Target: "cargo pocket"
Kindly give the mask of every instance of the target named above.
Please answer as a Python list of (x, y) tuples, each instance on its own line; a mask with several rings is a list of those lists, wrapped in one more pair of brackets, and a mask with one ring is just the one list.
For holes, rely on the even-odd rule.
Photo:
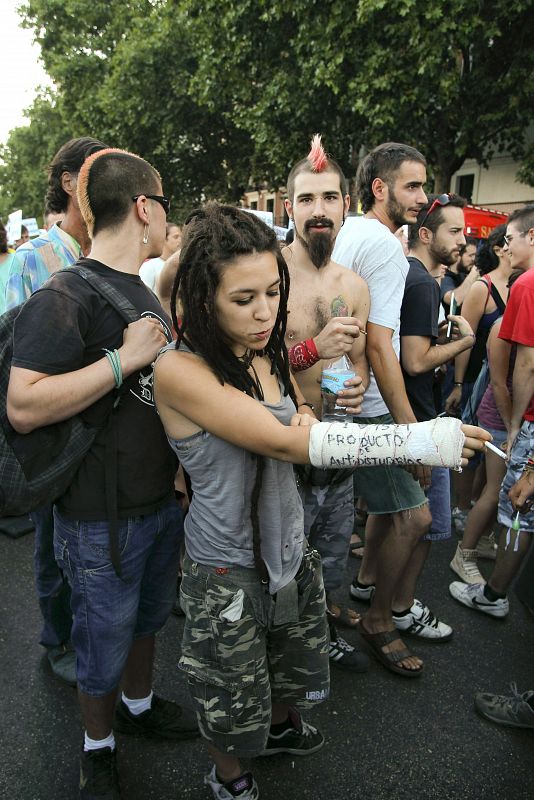
[(256, 666), (255, 660), (236, 665), (228, 665), (223, 668), (211, 662), (194, 660), (183, 655), (178, 666), (188, 675), (188, 682), (194, 709), (201, 719), (208, 731), (215, 733), (226, 733), (232, 731), (237, 724), (241, 726), (246, 725), (246, 714), (254, 715), (255, 703), (252, 696), (255, 690)]

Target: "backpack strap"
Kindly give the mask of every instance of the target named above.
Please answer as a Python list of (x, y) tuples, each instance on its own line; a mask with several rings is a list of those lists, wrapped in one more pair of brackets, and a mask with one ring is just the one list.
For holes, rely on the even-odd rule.
[(69, 274), (76, 274), (82, 278), (116, 310), (126, 323), (127, 325), (139, 319), (140, 315), (130, 301), (107, 281), (84, 265), (77, 264), (60, 271)]

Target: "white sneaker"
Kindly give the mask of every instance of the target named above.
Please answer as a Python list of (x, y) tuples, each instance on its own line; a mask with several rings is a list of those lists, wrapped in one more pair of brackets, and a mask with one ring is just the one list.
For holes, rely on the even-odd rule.
[(509, 611), (509, 602), (507, 598), (500, 598), (494, 601), (488, 600), (484, 594), (484, 585), (478, 584), (467, 584), (460, 582), (452, 582), (449, 587), (450, 594), (458, 601), (466, 606), (477, 610), (494, 617), (504, 618)]
[(458, 543), (455, 555), (450, 563), (450, 567), (466, 584), (485, 584), (486, 582), (484, 578), (479, 571), (477, 564), (478, 550), (463, 549)]
[(405, 633), (422, 638), (432, 640), (446, 641), (452, 637), (453, 631), (450, 626), (438, 620), (426, 605), (423, 605), (419, 600), (415, 599), (409, 613), (401, 616), (397, 616), (393, 613), (393, 620), (397, 628)]
[(210, 773), (204, 777), (204, 783), (210, 787), (216, 800), (234, 800), (235, 797), (241, 800), (259, 800), (259, 792), (258, 787), (251, 773), (247, 772), (227, 784), (220, 783), (217, 777), (215, 764)]

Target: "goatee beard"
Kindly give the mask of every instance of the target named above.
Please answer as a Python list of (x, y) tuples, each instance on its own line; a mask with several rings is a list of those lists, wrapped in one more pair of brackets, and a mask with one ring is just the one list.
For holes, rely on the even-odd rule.
[(298, 239), (308, 252), (310, 259), (316, 268), (320, 269), (328, 264), (334, 247), (335, 238), (332, 234), (333, 228), (333, 224), (331, 220), (320, 221), (323, 226), (331, 230), (323, 233), (311, 232), (308, 229), (315, 224), (314, 220), (309, 220), (305, 225), (305, 229), (309, 235), (306, 241), (297, 231), (296, 234)]

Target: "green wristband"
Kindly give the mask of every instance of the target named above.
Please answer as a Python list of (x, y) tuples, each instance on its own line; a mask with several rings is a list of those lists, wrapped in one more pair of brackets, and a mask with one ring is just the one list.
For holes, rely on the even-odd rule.
[(120, 356), (117, 349), (113, 350), (114, 351), (103, 348), (104, 352), (111, 366), (116, 386), (116, 388), (120, 388), (123, 382), (122, 366), (121, 363)]

